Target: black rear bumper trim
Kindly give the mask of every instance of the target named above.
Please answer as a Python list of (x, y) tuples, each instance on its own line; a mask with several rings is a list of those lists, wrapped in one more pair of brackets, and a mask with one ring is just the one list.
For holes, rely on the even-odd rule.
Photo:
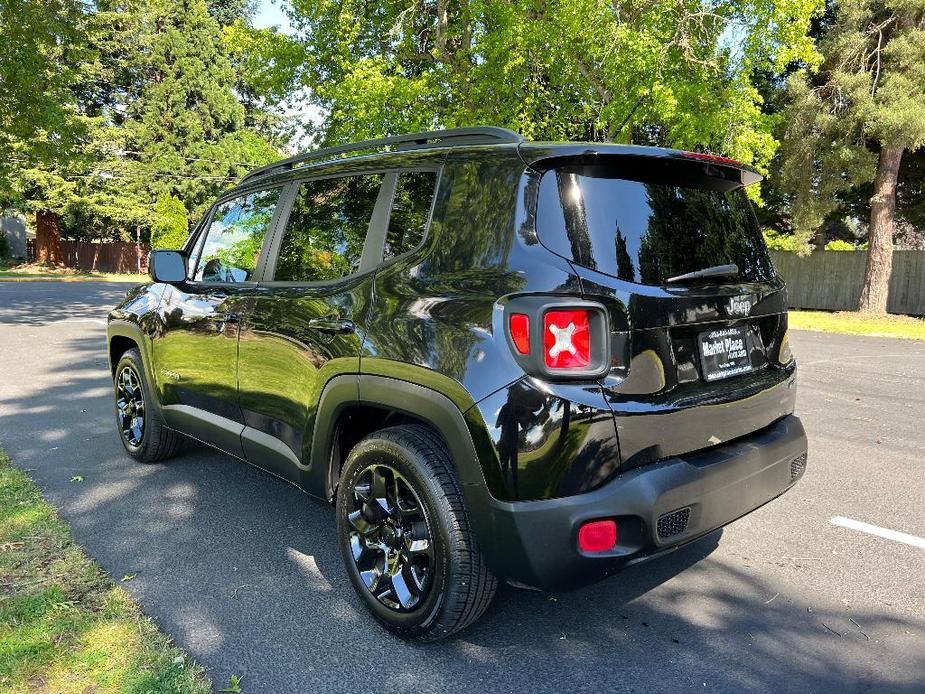
[[(690, 542), (745, 515), (784, 493), (802, 476), (804, 467), (793, 477), (793, 461), (807, 453), (806, 435), (798, 418), (790, 415), (751, 435), (701, 453), (676, 457), (623, 473), (599, 489), (583, 494), (556, 499), (521, 502), (503, 502), (484, 495), (474, 512), (489, 514), (491, 535), (479, 538), (490, 567), (501, 578), (549, 590), (563, 590), (591, 583), (641, 559)], [(613, 517), (618, 523), (618, 543), (612, 551), (593, 555), (582, 554), (577, 547), (578, 528), (588, 520)], [(660, 517), (688, 508), (686, 527), (662, 538), (657, 529)]]

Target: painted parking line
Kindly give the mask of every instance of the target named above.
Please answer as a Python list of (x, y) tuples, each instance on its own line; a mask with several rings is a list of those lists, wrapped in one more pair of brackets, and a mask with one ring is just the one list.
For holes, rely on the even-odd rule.
[(844, 517), (837, 516), (830, 519), (830, 522), (835, 525), (870, 534), (916, 547), (921, 549), (925, 549), (925, 538), (918, 537), (910, 534), (885, 528)]

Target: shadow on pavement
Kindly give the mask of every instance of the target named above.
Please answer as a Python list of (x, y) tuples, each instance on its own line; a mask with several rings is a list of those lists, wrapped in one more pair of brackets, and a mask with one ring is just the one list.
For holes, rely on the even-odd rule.
[(116, 305), (134, 285), (130, 283), (76, 282), (48, 282), (31, 281), (27, 282), (0, 282), (0, 324), (41, 324), (63, 320), (79, 320), (94, 319), (105, 320), (108, 309)]

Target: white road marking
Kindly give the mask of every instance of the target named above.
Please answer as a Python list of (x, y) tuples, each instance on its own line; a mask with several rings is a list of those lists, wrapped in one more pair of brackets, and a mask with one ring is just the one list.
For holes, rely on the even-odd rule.
[(925, 550), (925, 538), (918, 537), (913, 535), (902, 532), (884, 528), (863, 522), (839, 516), (830, 519), (830, 522), (835, 525), (870, 534), (919, 548)]

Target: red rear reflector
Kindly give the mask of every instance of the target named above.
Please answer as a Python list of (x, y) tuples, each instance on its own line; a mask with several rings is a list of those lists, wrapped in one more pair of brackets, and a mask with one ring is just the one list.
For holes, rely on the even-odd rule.
[(689, 152), (685, 151), (680, 153), (686, 158), (697, 159), (705, 161), (741, 167), (743, 164), (736, 160), (722, 156), (695, 152)]
[(525, 355), (529, 353), (530, 349), (529, 326), (529, 317), (525, 314), (519, 313), (515, 313), (510, 315), (510, 331), (511, 337), (518, 352)]
[(599, 520), (586, 523), (579, 528), (578, 539), (578, 546), (581, 551), (592, 553), (604, 552), (610, 550), (617, 544), (617, 526), (614, 520)]
[(570, 369), (585, 368), (591, 362), (589, 324), (589, 312), (585, 310), (549, 310), (544, 316), (544, 358), (546, 366), (552, 369)]

